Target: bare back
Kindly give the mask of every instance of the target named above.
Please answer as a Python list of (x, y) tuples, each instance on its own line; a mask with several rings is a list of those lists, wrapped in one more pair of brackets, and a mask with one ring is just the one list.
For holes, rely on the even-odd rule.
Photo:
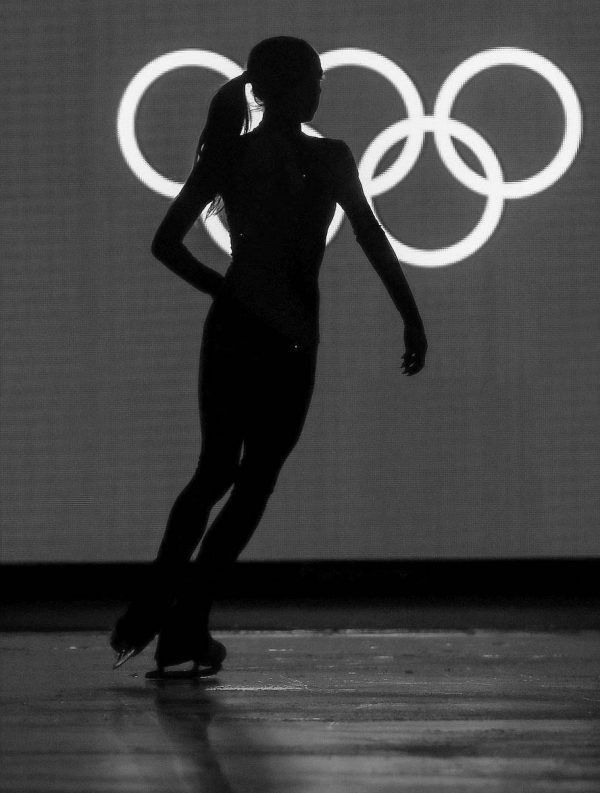
[(232, 261), (226, 276), (225, 291), (280, 332), (307, 340), (318, 335), (318, 313), (319, 303), (318, 276), (325, 249), (327, 231), (335, 210), (336, 192), (335, 141), (302, 135), (292, 138), (281, 135), (257, 135), (251, 133), (240, 137), (234, 167), (229, 168), (219, 188), (224, 201), (232, 248)]

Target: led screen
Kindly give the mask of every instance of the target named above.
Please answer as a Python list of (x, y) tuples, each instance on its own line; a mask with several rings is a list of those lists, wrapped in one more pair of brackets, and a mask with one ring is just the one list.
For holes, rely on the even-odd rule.
[[(426, 368), (416, 377), (402, 377), (403, 322), (340, 210), (334, 218), (320, 275), (321, 331), (316, 387), (303, 433), (282, 471), (262, 522), (240, 559), (372, 559), (591, 556), (600, 552), (598, 495), (599, 247), (598, 53), (600, 8), (595, 0), (453, 0), (340, 0), (295, 2), (111, 0), (93, 2), (4, 0), (0, 12), (5, 65), (0, 72), (3, 111), (2, 412), (2, 561), (142, 561), (154, 558), (172, 502), (195, 470), (200, 447), (197, 388), (200, 341), (210, 300), (164, 267), (149, 253), (153, 233), (189, 173), (210, 98), (221, 84), (244, 68), (249, 49), (264, 37), (286, 34), (306, 38), (321, 55), (325, 76), (319, 109), (307, 133), (345, 139), (355, 155), (366, 195), (394, 247), (421, 309), (430, 344)], [(230, 260), (226, 226), (200, 220), (185, 242), (199, 260), (225, 274)]]

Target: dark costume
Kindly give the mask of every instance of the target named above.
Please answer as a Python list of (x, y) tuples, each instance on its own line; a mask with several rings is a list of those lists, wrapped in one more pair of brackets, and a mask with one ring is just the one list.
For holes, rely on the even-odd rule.
[[(146, 604), (176, 591), (197, 619), (198, 627), (206, 625), (215, 588), (251, 538), (263, 514), (283, 464), (299, 438), (313, 391), (319, 339), (319, 299), (318, 276), (326, 245), (326, 235), (338, 201), (345, 204), (344, 196), (362, 192), (355, 163), (347, 145), (340, 140), (314, 138), (303, 134), (260, 136), (251, 133), (237, 138), (227, 158), (217, 165), (208, 158), (195, 164), (195, 177), (224, 199), (233, 255), (226, 276), (209, 310), (204, 327), (199, 370), (199, 396), (202, 444), (196, 472), (174, 503), (153, 570), (151, 592)], [(363, 203), (345, 206), (356, 236), (372, 261), (398, 268), (381, 226)], [(211, 509), (230, 487), (232, 492), (206, 533), (205, 528)], [(200, 550), (185, 584), (181, 575), (201, 539)]]

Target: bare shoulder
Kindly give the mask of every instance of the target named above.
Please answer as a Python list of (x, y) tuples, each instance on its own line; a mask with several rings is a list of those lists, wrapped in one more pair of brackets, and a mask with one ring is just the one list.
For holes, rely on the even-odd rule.
[(332, 176), (337, 179), (342, 179), (352, 173), (355, 167), (355, 161), (349, 146), (346, 142), (341, 139), (314, 136), (310, 138), (310, 144), (324, 167), (331, 172)]
[(331, 138), (327, 137), (307, 136), (311, 143), (324, 154), (328, 155), (333, 158), (339, 158), (344, 156), (350, 150), (347, 144), (341, 139)]

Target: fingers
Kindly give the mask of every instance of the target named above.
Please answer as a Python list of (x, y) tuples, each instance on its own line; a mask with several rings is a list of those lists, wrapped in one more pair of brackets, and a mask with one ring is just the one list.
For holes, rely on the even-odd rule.
[(422, 328), (409, 325), (406, 325), (404, 334), (405, 352), (402, 365), (403, 373), (409, 376), (416, 374), (424, 368), (427, 345), (427, 341), (424, 332)]
[(416, 352), (407, 352), (402, 356), (403, 360), (402, 366), (403, 374), (410, 376), (416, 374), (423, 369), (425, 361), (424, 360), (424, 356)]

